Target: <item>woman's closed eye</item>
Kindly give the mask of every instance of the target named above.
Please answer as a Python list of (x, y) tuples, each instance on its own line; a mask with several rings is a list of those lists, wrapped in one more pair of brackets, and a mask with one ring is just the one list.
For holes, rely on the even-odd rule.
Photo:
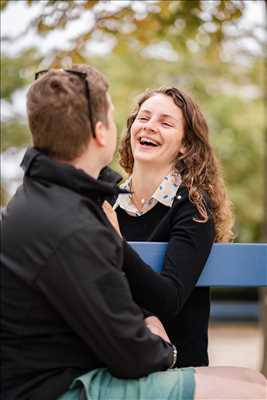
[[(139, 121), (143, 122), (147, 122), (149, 121), (149, 117), (141, 116), (137, 118)], [(163, 121), (161, 122), (160, 122), (162, 126), (167, 127), (171, 127), (169, 128), (173, 127), (173, 125), (167, 122)]]
[(161, 125), (165, 127), (172, 127), (174, 126), (169, 123), (165, 122), (161, 122)]

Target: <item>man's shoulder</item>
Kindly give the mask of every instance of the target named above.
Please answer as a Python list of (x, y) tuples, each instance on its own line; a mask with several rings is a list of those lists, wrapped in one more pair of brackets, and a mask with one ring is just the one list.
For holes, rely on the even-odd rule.
[(41, 269), (49, 263), (50, 258), (57, 254), (63, 254), (67, 261), (69, 252), (74, 252), (78, 257), (90, 256), (90, 251), (104, 251), (108, 255), (119, 254), (120, 242), (104, 217), (100, 207), (94, 202), (80, 196), (71, 200), (66, 197), (64, 202), (56, 201), (53, 196), (49, 196), (45, 199), (33, 199), (22, 191), (15, 196), (10, 202), (3, 213), (1, 224), (1, 229), (3, 233), (3, 255), (6, 266), (10, 269), (15, 269), (17, 274), (29, 282), (33, 282)]
[(82, 196), (64, 188), (52, 187), (47, 188), (39, 187), (33, 189), (32, 193), (23, 186), (11, 200), (1, 214), (1, 222), (6, 238), (11, 242), (28, 243), (43, 242), (47, 244), (47, 248), (52, 248), (65, 237), (72, 234), (76, 231), (86, 229), (91, 232), (96, 232), (103, 224), (103, 218), (99, 205), (88, 197)]

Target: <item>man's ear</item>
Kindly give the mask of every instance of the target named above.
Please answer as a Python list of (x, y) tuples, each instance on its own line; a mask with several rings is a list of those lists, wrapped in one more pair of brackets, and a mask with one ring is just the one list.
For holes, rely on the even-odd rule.
[(102, 121), (98, 121), (95, 126), (95, 138), (94, 138), (100, 147), (105, 147), (107, 143), (107, 129), (105, 125)]

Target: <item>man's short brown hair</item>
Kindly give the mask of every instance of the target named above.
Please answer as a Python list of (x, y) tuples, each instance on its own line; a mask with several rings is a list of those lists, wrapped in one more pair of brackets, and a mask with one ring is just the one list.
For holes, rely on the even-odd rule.
[[(89, 138), (93, 135), (92, 128), (89, 117), (88, 100), (86, 96), (86, 80), (81, 77), (60, 69), (51, 69), (35, 81), (30, 88), (27, 95), (27, 108), (29, 124), (33, 139), (33, 144), (36, 148), (46, 151), (50, 157), (70, 161), (81, 155), (87, 146)], [(92, 121), (94, 128), (97, 121), (101, 121), (107, 125), (108, 100), (106, 95), (108, 90), (108, 83), (102, 74), (90, 66), (84, 65), (73, 65), (70, 69), (86, 73), (88, 81), (90, 93), (90, 102)]]

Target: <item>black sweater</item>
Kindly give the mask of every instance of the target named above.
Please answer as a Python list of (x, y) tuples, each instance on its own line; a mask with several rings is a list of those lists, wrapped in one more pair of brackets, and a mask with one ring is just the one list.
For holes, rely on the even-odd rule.
[(202, 271), (212, 246), (214, 235), (213, 223), (211, 216), (206, 224), (193, 221), (194, 217), (199, 218), (195, 207), (189, 200), (187, 191), (185, 187), (180, 187), (175, 200), (171, 208), (159, 203), (148, 212), (139, 217), (131, 216), (119, 207), (116, 209), (122, 234), (127, 241), (139, 241), (168, 242), (167, 250), (163, 270), (160, 274), (156, 273), (146, 264), (141, 259), (125, 241), (124, 249), (125, 253), (124, 264), (124, 269), (132, 291), (134, 299), (140, 306), (158, 316), (163, 323), (171, 340), (176, 346), (178, 350), (177, 366), (181, 367), (190, 366), (199, 366), (208, 365), (208, 355), (207, 351), (208, 339), (208, 326), (210, 303), (209, 288), (194, 287)]
[(106, 367), (116, 376), (123, 378), (134, 378), (168, 368), (173, 360), (172, 346), (153, 334), (144, 326), (142, 310), (133, 302), (129, 287), (123, 271), (123, 243), (110, 224), (101, 208), (101, 204), (104, 199), (118, 193), (114, 187), (106, 183), (97, 181), (84, 172), (69, 165), (56, 163), (32, 148), (27, 153), (24, 159), (25, 176), (23, 184), (8, 205), (1, 223), (2, 244), (1, 259), (1, 330), (1, 398), (8, 400), (55, 400), (67, 389), (75, 377), (98, 367)]

